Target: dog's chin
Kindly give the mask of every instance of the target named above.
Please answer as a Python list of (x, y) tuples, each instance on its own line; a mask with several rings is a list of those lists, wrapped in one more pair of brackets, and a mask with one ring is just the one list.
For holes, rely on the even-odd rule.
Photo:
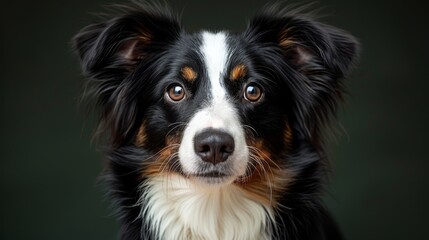
[(229, 185), (233, 183), (236, 179), (237, 177), (232, 175), (224, 174), (220, 172), (210, 172), (206, 173), (200, 173), (192, 174), (188, 175), (191, 180), (197, 185), (202, 185), (206, 187), (219, 187)]

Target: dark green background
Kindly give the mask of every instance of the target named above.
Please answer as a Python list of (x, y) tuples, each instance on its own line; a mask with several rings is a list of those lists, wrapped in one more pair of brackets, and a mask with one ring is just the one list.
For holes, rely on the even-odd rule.
[[(70, 49), (69, 40), (82, 27), (90, 23), (92, 18), (89, 13), (99, 12), (107, 2), (98, 0), (50, 1), (35, 1), (26, 0), (2, 2), (0, 8), (1, 40), (0, 59), (1, 76), (0, 97), (0, 154), (1, 158), (0, 239), (115, 239), (118, 227), (103, 195), (103, 187), (96, 183), (102, 167), (102, 157), (95, 144), (90, 144), (93, 121), (85, 119), (82, 109), (77, 108), (82, 81), (77, 60)], [(331, 143), (333, 172), (326, 199), (348, 239), (423, 239), (427, 233), (429, 210), (429, 180), (428, 136), (429, 131), (428, 90), (429, 47), (427, 7), (414, 1), (334, 0), (322, 0), (317, 6), (323, 7), (324, 21), (348, 30), (360, 39), (362, 45), (361, 60), (348, 82), (350, 96), (340, 115), (341, 123), (346, 132)], [(176, 9), (183, 9), (183, 21), (187, 29), (243, 29), (247, 20), (265, 1), (184, 1), (171, 1)]]

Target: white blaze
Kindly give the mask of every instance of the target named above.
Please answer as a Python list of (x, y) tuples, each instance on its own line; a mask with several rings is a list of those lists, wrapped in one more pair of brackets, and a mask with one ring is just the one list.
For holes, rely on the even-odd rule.
[(248, 158), (248, 150), (245, 139), (244, 131), (242, 128), (237, 111), (229, 101), (227, 93), (222, 83), (228, 61), (229, 53), (225, 33), (210, 33), (206, 32), (202, 35), (203, 39), (200, 51), (202, 54), (210, 86), (211, 99), (209, 101), (207, 106), (195, 113), (184, 132), (179, 152), (179, 157), (183, 170), (187, 173), (197, 173), (197, 163), (202, 160), (195, 154), (193, 140), (196, 134), (208, 128), (218, 129), (227, 132), (233, 137), (235, 145), (235, 150), (228, 161), (232, 162), (232, 170), (235, 176), (231, 176), (230, 183), (239, 176), (245, 174)]

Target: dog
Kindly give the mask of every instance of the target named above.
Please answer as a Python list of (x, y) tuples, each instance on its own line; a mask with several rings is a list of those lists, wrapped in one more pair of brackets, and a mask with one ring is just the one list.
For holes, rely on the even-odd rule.
[(358, 50), (358, 41), (346, 32), (317, 21), (309, 16), (276, 4), (267, 7), (250, 20), (246, 29), (241, 33), (203, 31), (195, 33), (186, 32), (175, 14), (165, 6), (143, 3), (134, 3), (120, 7), (116, 14), (84, 28), (73, 38), (73, 46), (79, 57), (84, 77), (88, 79), (84, 92), (101, 117), (99, 131), (108, 138), (107, 163), (105, 179), (120, 222), (120, 239), (180, 239), (231, 240), (272, 239), (301, 240), (335, 240), (343, 238), (333, 219), (322, 203), (321, 198), (327, 167), (327, 161), (324, 149), (324, 134), (345, 94), (344, 80), (354, 64)]

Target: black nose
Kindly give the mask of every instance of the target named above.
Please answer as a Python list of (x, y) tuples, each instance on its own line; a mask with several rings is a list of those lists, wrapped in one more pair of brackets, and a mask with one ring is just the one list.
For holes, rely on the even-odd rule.
[(213, 129), (209, 129), (197, 134), (194, 138), (194, 148), (195, 152), (203, 161), (208, 162), (215, 164), (226, 161), (229, 156), (233, 153), (235, 145), (233, 137), (229, 134), (222, 131), (217, 130)]

